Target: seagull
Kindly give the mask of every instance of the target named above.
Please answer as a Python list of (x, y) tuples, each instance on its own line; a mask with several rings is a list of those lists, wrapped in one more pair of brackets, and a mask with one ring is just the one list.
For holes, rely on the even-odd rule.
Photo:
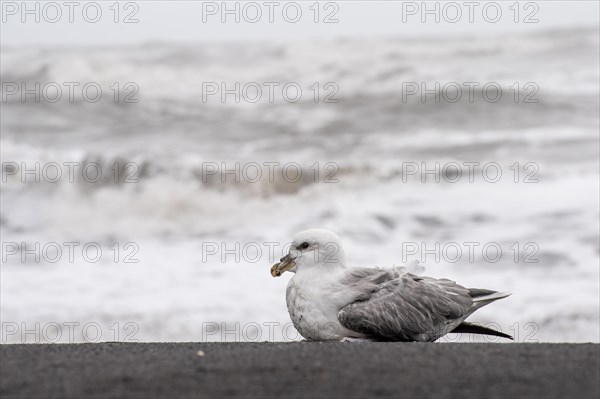
[(432, 342), (449, 333), (470, 333), (490, 335), (513, 339), (510, 335), (478, 325), (463, 321), (481, 307), (511, 294), (484, 289), (466, 288), (448, 279), (439, 279), (412, 274), (402, 267), (383, 268), (348, 267), (340, 238), (333, 232), (323, 229), (312, 229), (301, 232), (293, 239), (288, 254), (271, 267), (271, 276), (278, 277), (287, 271), (295, 273), (288, 283), (286, 294), (288, 312), (295, 328), (308, 341), (323, 341), (340, 340), (345, 342), (372, 341)]

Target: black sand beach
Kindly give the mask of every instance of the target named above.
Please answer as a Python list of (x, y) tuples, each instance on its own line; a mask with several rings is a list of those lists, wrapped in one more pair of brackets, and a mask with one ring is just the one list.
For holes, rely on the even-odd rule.
[(298, 397), (326, 397), (349, 398), (357, 397), (434, 398), (598, 398), (600, 394), (600, 344), (511, 344), (330, 343), (117, 343), (54, 345), (0, 345), (0, 397), (5, 398), (160, 398), (269, 397), (273, 398)]

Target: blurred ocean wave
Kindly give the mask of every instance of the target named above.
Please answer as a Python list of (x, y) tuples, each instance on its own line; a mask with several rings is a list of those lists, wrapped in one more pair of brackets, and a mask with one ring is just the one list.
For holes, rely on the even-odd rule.
[[(95, 82), (103, 88), (103, 100), (93, 104), (77, 96), (74, 101), (38, 102), (12, 94), (2, 103), (2, 163), (11, 163), (97, 163), (107, 173), (101, 181), (22, 182), (21, 176), (8, 174), (2, 184), (1, 232), (3, 241), (32, 243), (57, 241), (136, 242), (139, 246), (139, 264), (85, 263), (82, 259), (69, 263), (23, 265), (14, 257), (1, 265), (2, 322), (97, 320), (139, 323), (141, 340), (198, 340), (202, 322), (287, 322), (283, 281), (270, 279), (267, 256), (256, 262), (214, 256), (203, 260), (202, 243), (286, 242), (301, 229), (318, 226), (334, 229), (343, 238), (351, 264), (388, 266), (401, 263), (401, 242), (496, 242), (508, 252), (497, 264), (478, 256), (472, 261), (424, 263), (429, 274), (457, 279), (462, 284), (511, 291), (514, 295), (477, 316), (481, 322), (498, 321), (505, 331), (516, 322), (539, 325), (537, 339), (547, 341), (598, 341), (599, 249), (599, 37), (597, 29), (571, 29), (528, 35), (426, 39), (334, 40), (320, 42), (178, 45), (157, 43), (123, 47), (81, 48), (2, 48), (1, 82), (34, 85)], [(219, 94), (202, 101), (206, 81), (234, 87), (235, 83), (296, 82), (303, 88), (302, 100), (293, 103), (276, 94), (274, 102), (221, 101)], [(437, 171), (430, 174), (426, 183), (406, 174), (406, 164), (479, 162), (473, 172), (479, 176), (486, 162), (501, 164), (506, 177), (496, 184), (481, 180), (452, 183)], [(235, 181), (220, 165), (277, 162), (272, 180), (265, 171), (257, 181)], [(539, 184), (514, 183), (510, 165), (537, 164)], [(458, 102), (445, 101), (444, 84), (478, 82), (471, 102), (466, 91)], [(522, 251), (516, 261), (508, 248), (514, 243), (537, 243), (536, 263), (525, 263)], [(122, 176), (128, 163), (136, 166), (135, 183), (112, 180), (114, 163)], [(484, 100), (483, 84), (492, 82), (502, 88), (503, 96), (496, 102)], [(138, 103), (113, 102), (115, 81), (120, 99), (133, 92), (123, 84), (136, 83)], [(299, 166), (303, 177), (293, 182), (282, 177), (282, 168), (291, 162)], [(427, 101), (403, 91), (408, 83), (427, 84)], [(325, 83), (335, 83), (337, 103), (323, 103)], [(525, 83), (535, 83), (535, 102), (523, 103)], [(319, 102), (310, 88), (317, 81), (321, 86)], [(326, 164), (336, 173), (328, 184)], [(215, 173), (207, 173), (206, 164), (219, 166)], [(521, 85), (515, 102), (515, 81)], [(321, 175), (315, 180), (315, 162)]]

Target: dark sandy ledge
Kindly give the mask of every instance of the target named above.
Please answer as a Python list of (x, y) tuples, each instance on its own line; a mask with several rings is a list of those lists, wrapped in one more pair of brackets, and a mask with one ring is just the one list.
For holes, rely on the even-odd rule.
[(452, 398), (600, 398), (600, 344), (462, 344), (442, 343), (432, 344), (410, 343), (299, 343), (119, 343), (56, 345), (0, 345), (0, 398), (159, 398), (268, 397), (276, 398), (297, 397), (331, 397), (344, 398), (361, 397)]

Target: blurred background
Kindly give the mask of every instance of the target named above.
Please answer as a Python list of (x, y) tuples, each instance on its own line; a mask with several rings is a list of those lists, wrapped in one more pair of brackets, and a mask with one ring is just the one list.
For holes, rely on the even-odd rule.
[[(422, 261), (426, 275), (456, 279), (461, 285), (513, 292), (512, 296), (478, 312), (471, 319), (514, 335), (518, 342), (600, 341), (599, 210), (599, 11), (597, 2), (481, 2), (471, 11), (462, 3), (426, 2), (279, 2), (273, 10), (261, 2), (165, 2), (79, 3), (73, 10), (40, 2), (2, 2), (1, 51), (1, 150), (2, 164), (0, 305), (3, 343), (27, 342), (299, 340), (289, 324), (284, 290), (291, 274), (273, 280), (268, 271), (297, 232), (317, 226), (333, 230), (342, 238), (350, 265), (390, 267), (415, 259)], [(469, 342), (471, 336), (448, 338)]]

